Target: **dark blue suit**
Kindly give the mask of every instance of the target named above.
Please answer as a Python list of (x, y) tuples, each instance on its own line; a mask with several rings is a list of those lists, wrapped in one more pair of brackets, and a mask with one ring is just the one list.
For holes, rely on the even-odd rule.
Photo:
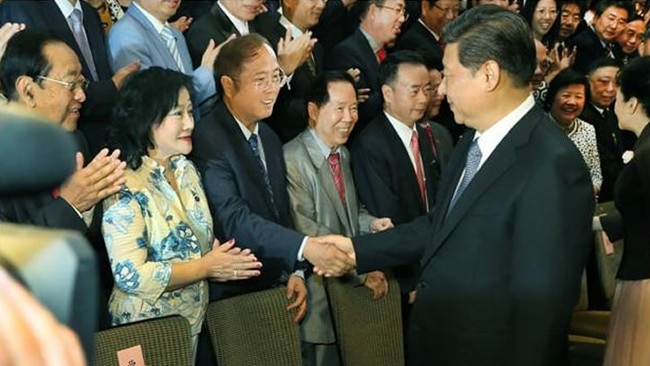
[(288, 194), (286, 188), (286, 170), (281, 142), (273, 131), (264, 123), (259, 123), (259, 137), (262, 142), (270, 182), (273, 194), (272, 199), (267, 192), (262, 174), (256, 163), (253, 153), (236, 121), (223, 102), (219, 102), (213, 111), (199, 122), (194, 132), (194, 146), (192, 157), (201, 172), (214, 221), (215, 236), (221, 239), (235, 238), (237, 246), (251, 249), (264, 266), (260, 277), (248, 280), (212, 284), (210, 292), (212, 300), (274, 287), (286, 282), (290, 273), (294, 271), (297, 261), (297, 253), (305, 236), (293, 230), (293, 222), (290, 214)]
[(412, 310), (407, 345), (410, 365), (554, 366), (566, 364), (569, 321), (579, 293), (581, 276), (591, 242), (591, 223), (594, 201), (588, 170), (579, 152), (536, 105), (511, 129), (484, 163), (448, 214), (448, 207), (465, 166), (466, 155), (475, 132), (468, 130), (454, 151), (439, 187), (436, 207), (430, 214), (410, 223), (385, 232), (353, 239), (357, 261), (357, 269), (360, 273), (409, 261), (420, 257), (422, 268), (417, 288), (417, 298)]

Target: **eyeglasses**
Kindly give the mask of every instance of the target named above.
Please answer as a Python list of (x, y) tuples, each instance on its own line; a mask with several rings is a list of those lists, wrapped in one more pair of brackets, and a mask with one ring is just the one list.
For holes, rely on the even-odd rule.
[(409, 16), (409, 14), (406, 9), (405, 7), (391, 7), (389, 6), (376, 4), (377, 7), (382, 8), (389, 9), (395, 12), (398, 16), (402, 16), (404, 17), (404, 21), (408, 20)]
[(39, 74), (36, 78), (40, 80), (44, 80), (56, 83), (61, 85), (65, 88), (71, 91), (79, 88), (82, 90), (86, 90), (89, 84), (89, 81), (83, 77), (81, 77), (73, 82), (69, 82), (52, 78), (47, 77)]
[(449, 7), (445, 8), (440, 6), (437, 4), (433, 4), (434, 7), (445, 13), (447, 13), (453, 15), (458, 15), (460, 11), (460, 8), (455, 7), (453, 8)]
[(268, 75), (254, 79), (253, 84), (254, 88), (258, 90), (267, 90), (271, 85), (276, 86), (281, 89), (285, 84), (287, 80), (287, 75), (281, 70), (277, 70), (273, 75), (269, 76)]

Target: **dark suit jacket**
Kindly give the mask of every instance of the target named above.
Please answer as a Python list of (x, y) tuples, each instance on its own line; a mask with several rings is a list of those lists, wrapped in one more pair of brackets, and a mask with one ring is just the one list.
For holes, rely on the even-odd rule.
[[(315, 65), (315, 73), (312, 72), (306, 61), (296, 69), (287, 85), (281, 89), (273, 109), (272, 115), (266, 120), (279, 136), (282, 142), (286, 143), (305, 130), (308, 124), (308, 117), (305, 97), (317, 75), (323, 69), (324, 57), (322, 48), (317, 42), (312, 52)], [(257, 31), (268, 39), (276, 52), (278, 41), (285, 36), (286, 28), (279, 23), (280, 13), (262, 13), (257, 19)]]
[(404, 34), (399, 37), (395, 46), (395, 50), (410, 50), (415, 51), (427, 58), (436, 59), (441, 61), (443, 56), (443, 50), (440, 44), (429, 30), (420, 22), (416, 21)]
[(219, 102), (211, 113), (197, 123), (192, 158), (200, 170), (213, 217), (215, 236), (222, 240), (235, 238), (237, 247), (250, 248), (264, 266), (260, 277), (254, 279), (211, 284), (211, 300), (273, 287), (286, 282), (290, 273), (295, 269), (298, 251), (304, 236), (292, 230), (293, 224), (290, 212), (288, 194), (286, 188), (286, 171), (281, 143), (273, 131), (264, 123), (259, 123), (259, 136), (262, 142), (270, 181), (273, 193), (273, 199), (269, 196), (265, 187), (263, 175), (259, 170), (252, 152), (236, 121), (223, 102)]
[(369, 99), (359, 105), (359, 119), (353, 131), (352, 139), (362, 131), (366, 126), (382, 109), (382, 99), (379, 81), (379, 64), (376, 56), (367, 40), (358, 27), (351, 35), (333, 49), (329, 54), (325, 67), (329, 70), (346, 70), (350, 68), (357, 68), (362, 72), (357, 83), (357, 88), (370, 88)]
[(622, 131), (618, 128), (618, 120), (615, 114), (610, 110), (605, 119), (601, 113), (596, 110), (592, 103), (586, 103), (580, 118), (595, 127), (598, 151), (600, 158), (600, 163), (603, 180), (599, 194), (599, 201), (604, 202), (613, 200), (614, 185), (619, 174), (623, 168), (622, 155), (625, 150)]
[(353, 239), (358, 271), (363, 272), (421, 257), (422, 270), (417, 288), (417, 297), (411, 315), (407, 348), (411, 365), (458, 365), (509, 366), (564, 365), (567, 360), (567, 336), (570, 318), (580, 290), (580, 279), (591, 243), (591, 219), (593, 212), (593, 194), (588, 170), (580, 154), (553, 124), (539, 107), (535, 106), (508, 133), (484, 163), (448, 215), (448, 206), (464, 168), (466, 155), (474, 135), (470, 129), (461, 139), (451, 158), (449, 168), (441, 181), (435, 210), (414, 222), (385, 232)]
[[(378, 217), (389, 217), (395, 225), (405, 224), (427, 213), (434, 205), (436, 189), (439, 175), (431, 146), (425, 131), (418, 125), (417, 127), (421, 158), (423, 163), (428, 204), (428, 208), (422, 201), (416, 175), (408, 153), (398, 135), (384, 113), (380, 113), (357, 138), (351, 145), (352, 169), (360, 201), (364, 204), (371, 215)], [(408, 264), (396, 267), (394, 271), (403, 293), (414, 290), (419, 268), (417, 260)]]
[[(241, 35), (231, 21), (221, 9), (216, 0), (209, 13), (202, 16), (194, 21), (190, 28), (186, 32), (185, 36), (192, 61), (195, 68), (200, 66), (203, 54), (211, 38), (217, 43), (215, 44), (220, 44), (226, 40), (231, 34)], [(255, 29), (254, 22), (249, 22), (249, 31), (254, 33)]]
[(577, 71), (581, 72), (583, 75), (588, 73), (590, 64), (596, 60), (608, 56), (607, 50), (603, 46), (598, 36), (591, 27), (587, 27), (568, 42), (570, 46), (577, 46), (577, 51), (576, 58), (572, 68)]
[(615, 185), (615, 203), (620, 215), (606, 216), (600, 217), (603, 227), (612, 240), (624, 238), (623, 254), (617, 277), (622, 280), (641, 280), (650, 278), (650, 233), (650, 175), (650, 124), (647, 124), (634, 146), (634, 157), (622, 170)]
[(0, 24), (7, 22), (16, 22), (25, 23), (27, 28), (49, 33), (65, 41), (75, 52), (78, 56), (82, 66), (83, 75), (91, 82), (86, 92), (87, 98), (83, 105), (79, 122), (79, 128), (86, 136), (92, 153), (97, 152), (99, 147), (103, 144), (105, 126), (109, 122), (111, 110), (117, 96), (117, 90), (111, 78), (113, 74), (109, 66), (105, 35), (99, 17), (94, 8), (82, 1), (81, 4), (83, 15), (84, 28), (88, 39), (99, 80), (93, 81), (87, 64), (65, 18), (54, 1), (7, 0), (0, 3)]

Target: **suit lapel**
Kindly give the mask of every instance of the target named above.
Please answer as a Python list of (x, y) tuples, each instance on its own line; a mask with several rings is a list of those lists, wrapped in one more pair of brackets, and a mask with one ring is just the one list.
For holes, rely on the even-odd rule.
[[(396, 169), (403, 171), (407, 171), (408, 179), (405, 184), (409, 185), (408, 190), (414, 192), (418, 192), (418, 197), (419, 195), (420, 189), (415, 171), (409, 155), (400, 137), (382, 111), (382, 115), (384, 132), (387, 138), (387, 148), (391, 151), (390, 155), (394, 161)], [(418, 199), (420, 206), (420, 210), (424, 210), (424, 205), (420, 199)], [(423, 136), (419, 135), (419, 142)], [(418, 130), (419, 133), (422, 132)]]
[(151, 23), (139, 9), (135, 6), (129, 6), (125, 16), (128, 15), (133, 17), (135, 21), (140, 24), (144, 31), (148, 36), (150, 41), (156, 44), (154, 48), (158, 54), (160, 59), (164, 59), (164, 65), (159, 65), (176, 70), (178, 68), (173, 66), (177, 64), (168, 50), (167, 46)]
[(348, 150), (343, 146), (341, 146), (341, 171), (342, 171), (345, 188), (348, 218), (345, 226), (347, 231), (352, 236), (358, 235), (357, 229), (359, 220), (359, 214), (358, 201), (356, 195), (356, 189), (354, 184), (353, 177), (349, 162), (350, 160), (350, 155)]
[(436, 238), (432, 246), (427, 249), (423, 258), (424, 266), (444, 243), (447, 238), (478, 200), (491, 186), (501, 176), (517, 161), (517, 149), (528, 141), (534, 127), (544, 113), (534, 107), (511, 129), (480, 168), (447, 216), (448, 207), (464, 167), (467, 152), (475, 133), (466, 133), (459, 145), (464, 153), (458, 155), (455, 161), (454, 180), (450, 181), (445, 190), (444, 204), (437, 214), (438, 218), (436, 222), (438, 228)]
[[(249, 144), (231, 113), (226, 107), (224, 103), (220, 103), (219, 108), (223, 109), (217, 113), (225, 118), (216, 118), (217, 123), (223, 123), (226, 130), (230, 133), (232, 142), (234, 149), (234, 153), (244, 160), (242, 167), (251, 179), (249, 179), (249, 183), (256, 186), (256, 191), (261, 193), (268, 207), (270, 212), (277, 216), (277, 211), (272, 201), (267, 192), (262, 173), (258, 167), (257, 162), (251, 149)], [(265, 148), (265, 155), (269, 156)], [(269, 162), (267, 157), (267, 166), (269, 166)], [(271, 176), (268, 177), (271, 181)], [(271, 185), (273, 190), (273, 183)]]
[[(328, 198), (332, 204), (340, 221), (345, 226), (349, 226), (349, 221), (347, 212), (347, 208), (343, 207), (338, 191), (336, 187), (329, 163), (320, 150), (311, 132), (307, 129), (301, 133), (300, 138), (302, 143), (307, 151), (310, 160), (318, 176), (318, 180), (322, 183), (323, 188)], [(346, 200), (348, 188), (346, 185)], [(343, 172), (344, 176), (345, 178), (345, 172)]]

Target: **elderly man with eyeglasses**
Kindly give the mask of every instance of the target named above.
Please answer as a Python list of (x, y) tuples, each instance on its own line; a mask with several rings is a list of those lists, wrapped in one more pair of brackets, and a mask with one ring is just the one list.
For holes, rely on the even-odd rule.
[[(101, 214), (101, 209), (94, 210), (104, 198), (117, 192), (125, 180), (124, 173), (125, 164), (118, 159), (120, 152), (102, 149), (88, 164), (84, 164), (88, 148), (86, 141), (77, 128), (80, 111), (86, 97), (85, 90), (89, 82), (82, 74), (82, 67), (76, 54), (64, 41), (29, 30), (24, 30), (13, 36), (9, 41), (4, 55), (0, 61), (0, 75), (1, 85), (9, 100), (2, 112), (32, 116), (36, 119), (58, 125), (73, 134), (78, 143), (77, 164), (76, 170), (63, 185), (47, 192), (27, 192), (0, 199), (0, 221), (35, 225), (45, 227), (74, 230), (86, 235), (96, 249), (105, 250), (96, 223), (100, 222), (94, 213)], [(111, 288), (111, 277), (102, 272), (103, 289)], [(43, 146), (43, 159), (48, 159), (48, 146)], [(109, 265), (102, 262), (103, 257), (99, 254), (100, 265)]]
[(336, 46), (330, 53), (324, 67), (329, 70), (347, 70), (353, 68), (359, 69), (360, 73), (356, 84), (359, 96), (359, 120), (351, 138), (351, 142), (382, 109), (381, 94), (379, 79), (379, 65), (386, 57), (386, 47), (392, 46), (401, 30), (402, 25), (409, 17), (404, 0), (370, 0), (357, 3), (361, 8), (360, 25), (351, 35)]

